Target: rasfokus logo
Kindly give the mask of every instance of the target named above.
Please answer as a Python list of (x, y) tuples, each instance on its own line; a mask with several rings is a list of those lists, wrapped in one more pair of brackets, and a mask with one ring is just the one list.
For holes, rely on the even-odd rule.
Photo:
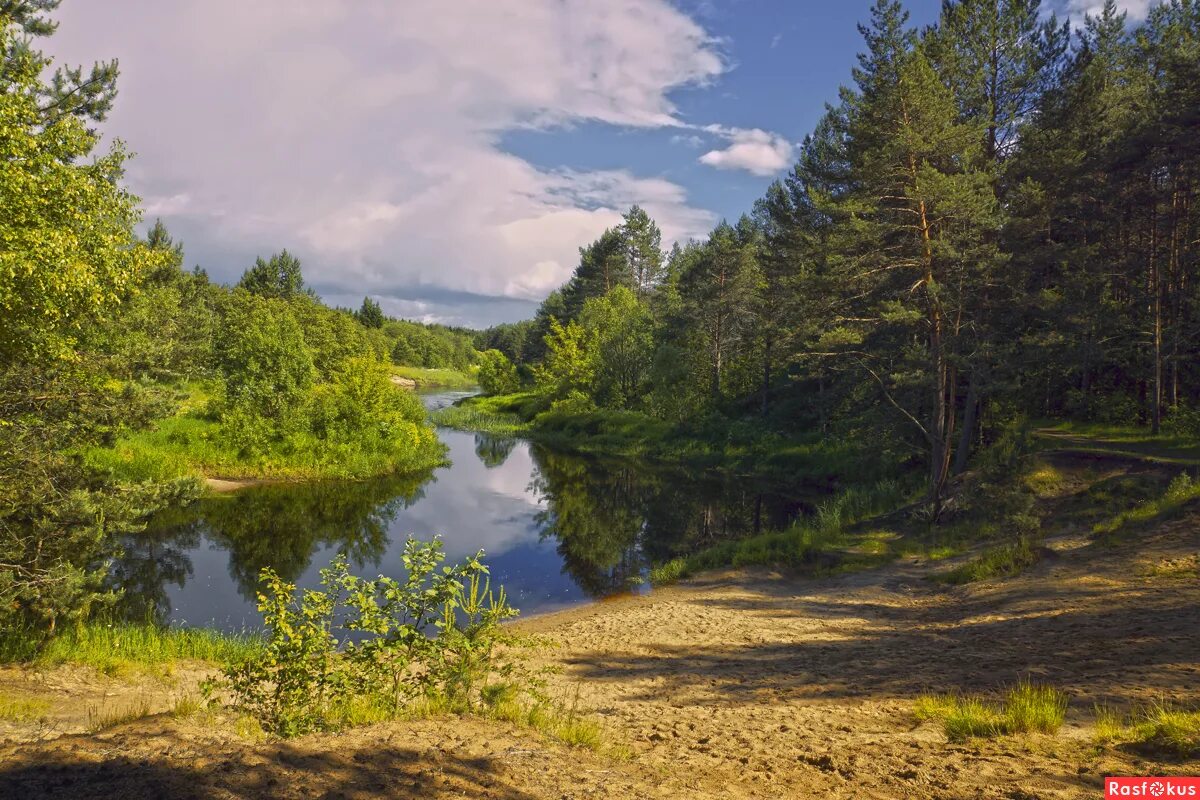
[(1105, 782), (1105, 800), (1116, 798), (1195, 798), (1200, 799), (1200, 777), (1106, 777)]

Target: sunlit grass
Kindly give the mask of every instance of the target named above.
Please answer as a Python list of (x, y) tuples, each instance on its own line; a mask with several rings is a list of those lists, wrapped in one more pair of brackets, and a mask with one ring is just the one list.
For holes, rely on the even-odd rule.
[(437, 425), (460, 430), (512, 436), (527, 432), (530, 426), (515, 415), (498, 412), (487, 411), (468, 406), (449, 406), (430, 413), (431, 422)]
[(476, 387), (478, 382), (475, 376), (461, 371), (449, 368), (427, 368), (408, 366), (390, 366), (391, 372), (395, 375), (414, 381), (419, 389), (470, 389)]
[(1024, 481), (1027, 488), (1040, 497), (1052, 497), (1061, 493), (1066, 485), (1068, 479), (1063, 471), (1049, 464), (1040, 464), (1026, 475)]
[(1028, 540), (1023, 539), (1018, 542), (991, 548), (978, 557), (958, 567), (936, 576), (934, 580), (953, 585), (957, 585), (1016, 575), (1040, 561), (1039, 553)]
[(149, 702), (143, 697), (127, 703), (114, 706), (92, 706), (88, 708), (88, 731), (94, 733), (144, 718), (151, 715), (151, 708)]
[(1127, 745), (1146, 752), (1166, 754), (1173, 757), (1184, 759), (1200, 756), (1200, 710), (1182, 708), (1165, 702), (1158, 702), (1139, 709), (1128, 715), (1123, 715), (1106, 707), (1097, 707), (1095, 724), (1093, 730), (1093, 740), (1098, 746), (1115, 745)]
[(1067, 450), (1138, 459), (1154, 463), (1189, 465), (1200, 464), (1200, 444), (1194, 438), (1174, 433), (1153, 434), (1148, 427), (1065, 421), (1041, 426), (1037, 432), (1042, 444), (1048, 449)]
[(51, 707), (51, 703), (48, 699), (40, 697), (20, 696), (0, 691), (0, 720), (19, 723), (35, 721), (44, 717)]
[(913, 715), (920, 721), (940, 721), (948, 740), (959, 742), (972, 738), (987, 738), (1004, 735), (1035, 732), (1051, 734), (1057, 732), (1064, 722), (1068, 701), (1064, 693), (1052, 687), (1022, 681), (1007, 692), (1002, 703), (996, 703), (977, 696), (949, 694), (919, 696), (914, 705)]
[(1158, 497), (1147, 500), (1130, 509), (1125, 510), (1093, 526), (1093, 534), (1101, 538), (1110, 537), (1124, 529), (1140, 526), (1155, 521), (1171, 517), (1188, 504), (1200, 499), (1200, 482), (1194, 481), (1189, 474), (1183, 473), (1172, 480), (1164, 492)]
[(27, 631), (12, 629), (0, 634), (0, 662), (29, 662), (44, 666), (71, 664), (89, 666), (107, 674), (116, 674), (124, 671), (160, 667), (182, 661), (221, 663), (251, 658), (261, 651), (261, 640), (253, 635), (229, 634), (203, 628), (169, 628), (148, 624), (90, 622), (69, 628), (47, 640)]

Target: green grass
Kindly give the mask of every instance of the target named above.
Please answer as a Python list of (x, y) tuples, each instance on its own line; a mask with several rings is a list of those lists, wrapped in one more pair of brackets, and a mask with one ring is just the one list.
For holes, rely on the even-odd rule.
[(1074, 422), (1059, 422), (1040, 426), (1035, 434), (1044, 449), (1068, 452), (1079, 452), (1137, 460), (1160, 464), (1200, 466), (1200, 443), (1194, 438), (1176, 434), (1152, 434), (1149, 428)]
[(152, 428), (126, 435), (109, 447), (88, 449), (83, 458), (90, 467), (119, 481), (165, 481), (187, 476), (233, 479), (266, 478), (285, 480), (357, 479), (404, 472), (418, 472), (433, 468), (444, 462), (444, 453), (429, 431), (414, 447), (399, 439), (378, 450), (324, 441), (306, 433), (294, 434), (265, 455), (244, 456), (222, 439), (218, 422), (199, 416), (200, 412), (185, 412), (157, 421)]
[(1162, 701), (1140, 709), (1127, 716), (1105, 707), (1097, 707), (1093, 738), (1097, 745), (1126, 745), (1144, 752), (1163, 754), (1182, 759), (1200, 757), (1200, 710), (1184, 709)]
[(988, 549), (979, 557), (949, 571), (935, 576), (935, 580), (952, 585), (959, 585), (1002, 577), (1009, 577), (1019, 573), (1040, 561), (1040, 554), (1027, 539), (1021, 541)]
[(1200, 499), (1200, 482), (1194, 480), (1185, 472), (1173, 479), (1161, 495), (1151, 498), (1098, 523), (1093, 526), (1093, 535), (1099, 538), (1113, 539), (1114, 535), (1126, 529), (1143, 527), (1149, 523), (1172, 517), (1188, 504)]
[(530, 426), (515, 415), (487, 411), (468, 406), (449, 406), (431, 413), (430, 418), (436, 425), (466, 431), (488, 433), (500, 436), (515, 436), (527, 433)]
[(450, 368), (427, 368), (407, 366), (391, 366), (392, 374), (414, 381), (419, 389), (470, 389), (477, 386), (478, 382), (474, 375)]
[(169, 666), (180, 661), (223, 663), (251, 658), (261, 651), (261, 640), (254, 636), (229, 634), (202, 628), (166, 628), (150, 624), (113, 623), (92, 622), (65, 630), (47, 641), (25, 631), (9, 629), (0, 634), (0, 663), (31, 663), (41, 666), (68, 664), (89, 666), (107, 674)]
[(19, 696), (0, 691), (0, 720), (19, 723), (35, 721), (44, 717), (51, 707), (51, 702), (47, 699), (39, 697)]
[(612, 740), (602, 725), (591, 716), (580, 712), (577, 697), (569, 704), (554, 702), (544, 699), (522, 699), (519, 692), (511, 684), (496, 684), (485, 690), (483, 715), (488, 718), (504, 721), (531, 728), (551, 738), (569, 745), (623, 758), (627, 749), (621, 744)]
[(1050, 734), (1057, 732), (1065, 720), (1068, 698), (1063, 692), (1052, 687), (1022, 681), (1007, 692), (1002, 703), (995, 703), (979, 697), (950, 694), (919, 696), (914, 705), (914, 716), (920, 721), (940, 721), (947, 738), (954, 742), (961, 742), (971, 738), (988, 738), (1005, 735), (1035, 732)]

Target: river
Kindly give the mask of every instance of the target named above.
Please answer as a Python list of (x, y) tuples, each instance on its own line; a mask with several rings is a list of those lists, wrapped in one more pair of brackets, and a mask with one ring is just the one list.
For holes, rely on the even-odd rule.
[[(525, 614), (540, 613), (643, 587), (647, 565), (718, 540), (784, 524), (808, 505), (804, 494), (762, 485), (759, 481), (657, 467), (628, 460), (595, 459), (556, 451), (519, 439), (438, 429), (452, 463), (425, 475), (357, 482), (266, 485), (208, 497), (181, 509), (169, 509), (153, 519), (145, 532), (127, 538), (111, 575), (114, 586), (122, 590), (121, 609), (127, 617), (173, 624), (206, 625), (229, 631), (255, 629), (262, 623), (254, 602), (259, 571), (268, 565), (297, 586), (317, 586), (320, 572), (340, 551), (348, 554), (355, 574), (402, 576), (400, 554), (407, 536), (428, 539), (440, 534), (450, 561), (484, 549), (494, 585), (504, 584), (511, 604)], [(452, 402), (465, 393), (439, 392), (422, 396), (431, 409)]]

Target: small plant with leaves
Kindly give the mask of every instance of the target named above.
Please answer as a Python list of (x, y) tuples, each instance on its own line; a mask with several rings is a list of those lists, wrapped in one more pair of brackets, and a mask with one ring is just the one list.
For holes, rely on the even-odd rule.
[(299, 592), (269, 569), (263, 570), (259, 605), (269, 634), (263, 657), (228, 666), (225, 676), (238, 708), (256, 718), (265, 730), (284, 736), (397, 717), (419, 702), (432, 701), (458, 711), (475, 710), (492, 675), (511, 681), (516, 673), (514, 664), (499, 658), (499, 646), (518, 643), (499, 623), (516, 615), (502, 591), (491, 591), (482, 551), (455, 565), (445, 566), (441, 542), (408, 539), (402, 556), (407, 575), (402, 581), (384, 576), (371, 580), (353, 576), (343, 555), (321, 572), (322, 589)]
[[(297, 595), (295, 585), (285, 582), (270, 568), (262, 571), (263, 590), (258, 594), (258, 608), (270, 633), (262, 656), (231, 665), (225, 671), (229, 686), (241, 708), (259, 720), (263, 727), (284, 736), (296, 735), (324, 727), (332, 703), (339, 690), (346, 685), (345, 671), (337, 658), (338, 642), (334, 633), (334, 614), (338, 603), (334, 593), (311, 589)], [(333, 568), (322, 571), (322, 584), (327, 587), (335, 581)]]

